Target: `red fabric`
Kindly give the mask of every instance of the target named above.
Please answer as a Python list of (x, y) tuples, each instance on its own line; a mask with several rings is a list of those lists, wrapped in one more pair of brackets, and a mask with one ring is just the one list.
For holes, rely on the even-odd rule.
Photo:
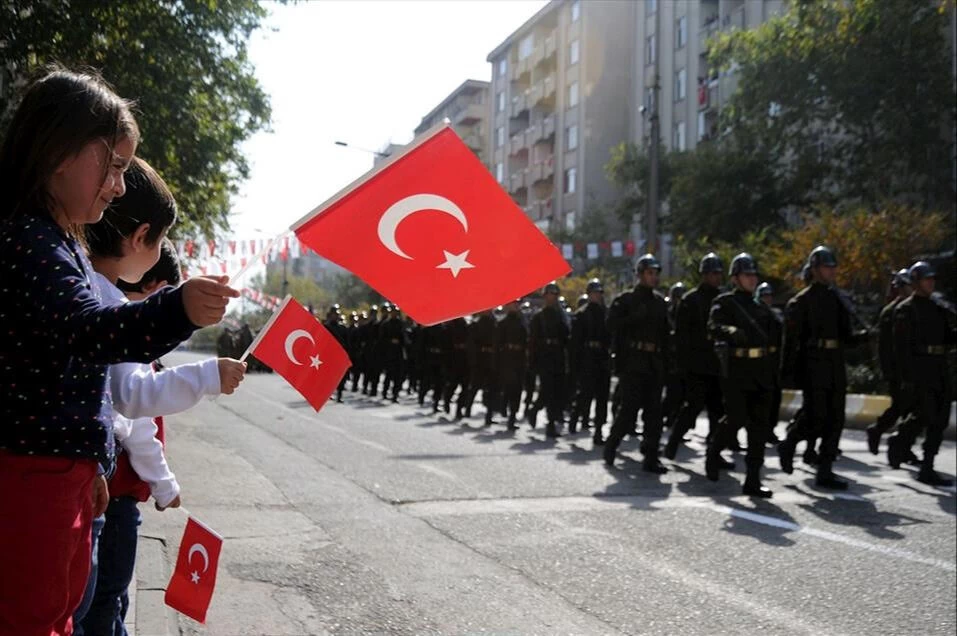
[[(131, 465), (128, 454), (124, 452), (118, 455), (114, 473), (109, 483), (110, 497), (128, 496), (136, 498), (140, 502), (146, 502), (151, 495), (150, 485), (141, 479)], [(165, 446), (164, 422), (162, 417), (153, 418), (157, 428), (155, 437)]]
[(205, 623), (206, 615), (215, 587), (218, 563), (222, 545), (222, 537), (204, 525), (190, 517), (187, 522), (181, 542), (176, 565), (165, 594), (165, 601), (167, 605), (201, 623)]
[(571, 269), (545, 235), (536, 228), (476, 156), (450, 128), (442, 129), (295, 229), (301, 242), (322, 256), (353, 272), (396, 304), (418, 323), (429, 325), (500, 305), (567, 273)]
[(317, 411), (324, 405), (351, 365), (348, 355), (338, 342), (307, 309), (290, 297), (265, 327), (251, 353), (287, 380)]
[(16, 456), (0, 451), (0, 586), (0, 636), (59, 636), (72, 634), (72, 614), (82, 601), (91, 565), (92, 485), (98, 466), (94, 461), (50, 457)]

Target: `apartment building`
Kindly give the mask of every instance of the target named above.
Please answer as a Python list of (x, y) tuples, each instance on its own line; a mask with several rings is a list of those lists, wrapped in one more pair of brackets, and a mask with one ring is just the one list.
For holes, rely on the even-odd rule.
[(633, 137), (631, 113), (635, 112), (633, 77), (636, 18), (643, 6), (636, 2), (613, 0), (553, 0), (512, 34), (486, 57), (492, 66), (488, 135), (489, 169), (542, 231), (557, 227), (573, 229), (591, 206), (613, 201), (617, 193), (603, 172), (611, 147)]
[(484, 163), (488, 164), (487, 143), (488, 139), (489, 101), (489, 82), (470, 79), (465, 81), (424, 117), (413, 133), (416, 137), (448, 118), (452, 126), (465, 143), (473, 150)]
[(722, 74), (707, 65), (708, 40), (721, 30), (754, 28), (785, 9), (785, 0), (644, 0), (639, 6), (636, 29), (638, 45), (635, 50), (634, 66), (638, 79), (635, 85), (640, 94), (635, 96), (637, 103), (645, 107), (633, 111), (632, 129), (635, 143), (648, 144), (651, 126), (650, 116), (654, 105), (656, 76), (661, 138), (668, 150), (692, 150), (698, 143), (714, 137), (717, 132), (718, 111), (737, 88), (734, 73)]

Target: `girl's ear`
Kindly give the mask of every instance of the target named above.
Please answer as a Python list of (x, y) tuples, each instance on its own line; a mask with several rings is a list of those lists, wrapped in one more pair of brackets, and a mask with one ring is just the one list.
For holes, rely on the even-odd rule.
[(141, 223), (129, 238), (130, 244), (134, 251), (135, 252), (140, 252), (149, 248), (147, 240), (147, 236), (151, 227), (149, 223)]

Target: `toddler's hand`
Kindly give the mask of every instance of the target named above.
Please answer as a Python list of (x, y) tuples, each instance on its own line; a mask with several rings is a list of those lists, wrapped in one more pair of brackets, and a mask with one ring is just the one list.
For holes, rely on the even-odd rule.
[(228, 395), (233, 393), (243, 379), (247, 368), (247, 363), (229, 358), (218, 358), (218, 366), (221, 383), (221, 393)]
[(224, 276), (220, 277), (193, 277), (182, 284), (182, 296), (184, 308), (188, 319), (195, 325), (199, 327), (209, 326), (217, 323), (222, 319), (230, 298), (235, 298), (240, 296), (238, 291), (227, 286), (228, 277)]
[(164, 507), (160, 506), (158, 502), (154, 502), (155, 509), (159, 511), (163, 511), (169, 508), (179, 508), (181, 504), (180, 496), (178, 494), (168, 505)]

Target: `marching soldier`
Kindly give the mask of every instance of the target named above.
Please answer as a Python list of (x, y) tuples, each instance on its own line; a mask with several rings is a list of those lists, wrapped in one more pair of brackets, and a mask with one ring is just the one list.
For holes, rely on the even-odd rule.
[(727, 446), (731, 436), (736, 436), (739, 427), (744, 426), (747, 432), (746, 478), (743, 487), (743, 494), (769, 499), (773, 492), (761, 485), (761, 470), (763, 466), (768, 422), (776, 381), (775, 357), (771, 349), (776, 349), (781, 336), (779, 323), (767, 307), (755, 299), (758, 277), (757, 264), (748, 253), (740, 253), (733, 260), (729, 271), (735, 290), (716, 296), (711, 308), (708, 326), (719, 353), (716, 357), (720, 366), (720, 388), (728, 416), (721, 418), (708, 443), (706, 459), (706, 475), (709, 480), (716, 481), (724, 464), (719, 452)]
[(521, 399), (522, 389), (526, 373), (528, 332), (520, 311), (520, 301), (516, 300), (505, 305), (506, 315), (496, 326), (496, 358), (498, 366), (498, 372), (502, 393), (502, 413), (507, 416), (507, 425), (510, 431), (516, 428), (516, 419)]
[(596, 278), (588, 282), (587, 289), (587, 303), (576, 311), (572, 325), (570, 352), (572, 360), (571, 365), (577, 375), (579, 390), (569, 426), (569, 433), (576, 433), (577, 421), (581, 419), (583, 428), (587, 428), (592, 401), (595, 401), (595, 431), (592, 439), (597, 445), (603, 442), (602, 429), (607, 420), (607, 416), (610, 380), (610, 337), (607, 327), (606, 308), (604, 302), (602, 282)]
[(914, 290), (913, 294), (900, 302), (894, 312), (894, 339), (898, 376), (900, 380), (900, 395), (904, 404), (912, 405), (917, 418), (906, 420), (899, 432), (888, 439), (888, 457), (892, 466), (898, 467), (919, 434), (924, 431), (923, 458), (917, 480), (935, 486), (950, 486), (953, 482), (934, 471), (935, 458), (939, 450), (944, 432), (948, 424), (950, 404), (954, 396), (947, 361), (947, 354), (957, 341), (957, 321), (953, 310), (935, 297), (936, 272), (929, 263), (920, 260), (909, 268), (909, 274)]
[(467, 402), (469, 370), (468, 345), (469, 329), (467, 321), (460, 317), (444, 323), (445, 353), (443, 368), (443, 378), (445, 385), (443, 400), (445, 413), (450, 413), (452, 400), (458, 387), (460, 389), (455, 418), (462, 420)]
[(676, 334), (679, 372), (685, 379), (685, 395), (665, 449), (665, 457), (673, 460), (684, 435), (694, 428), (698, 414), (706, 405), (708, 414), (711, 439), (719, 419), (725, 414), (722, 398), (718, 362), (708, 330), (708, 319), (712, 304), (718, 295), (723, 276), (723, 265), (716, 253), (709, 253), (702, 258), (699, 264), (700, 283), (696, 288), (684, 295), (676, 313)]
[(559, 289), (557, 283), (551, 282), (543, 290), (544, 307), (531, 319), (529, 343), (529, 358), (530, 364), (540, 378), (541, 386), (541, 396), (547, 415), (546, 437), (559, 437), (557, 428), (564, 420), (566, 362), (566, 352), (568, 333), (564, 311), (559, 302)]
[[(340, 306), (337, 303), (328, 310), (326, 318), (323, 325), (333, 336), (342, 347), (348, 351), (348, 333), (346, 328), (341, 322)], [(342, 394), (345, 388), (346, 380), (348, 374), (344, 374), (337, 388), (336, 395), (336, 401), (342, 403)]]
[(439, 404), (443, 391), (442, 366), (444, 355), (444, 339), (443, 328), (441, 324), (419, 328), (418, 347), (420, 379), (419, 383), (418, 402), (420, 406), (424, 406), (426, 396), (431, 390), (433, 414), (439, 411)]
[(797, 442), (801, 439), (809, 439), (809, 447), (818, 435), (821, 439), (816, 475), (816, 484), (821, 487), (842, 490), (847, 489), (848, 482), (836, 476), (832, 470), (844, 424), (846, 389), (845, 347), (856, 343), (860, 336), (852, 331), (850, 312), (834, 286), (838, 264), (834, 253), (827, 247), (817, 246), (807, 258), (813, 282), (789, 301), (786, 308), (783, 373), (796, 381), (803, 393), (806, 416), (801, 425), (793, 428), (778, 448), (782, 469), (789, 474), (793, 472), (793, 458)]
[(404, 340), (404, 324), (398, 308), (390, 305), (386, 305), (386, 318), (379, 326), (379, 354), (384, 375), (383, 391), (382, 396), (387, 397), (391, 390), (391, 401), (396, 404), (402, 381), (402, 375)]
[(471, 373), (465, 406), (466, 417), (471, 415), (471, 409), (478, 391), (482, 390), (482, 399), (486, 408), (485, 426), (490, 426), (493, 422), (494, 413), (500, 409), (499, 402), (496, 360), (496, 321), (490, 310), (480, 313), (475, 321), (469, 326), (469, 360)]
[(913, 291), (908, 269), (901, 269), (892, 277), (891, 288), (894, 296), (880, 312), (878, 324), (878, 356), (881, 372), (888, 385), (891, 401), (889, 406), (867, 430), (868, 449), (873, 455), (878, 455), (881, 436), (893, 427), (901, 416), (905, 415), (901, 410), (900, 381), (894, 351), (894, 312), (899, 303), (911, 295)]
[(379, 361), (377, 360), (378, 346), (379, 314), (379, 305), (372, 305), (369, 311), (369, 319), (363, 327), (363, 394), (373, 397), (377, 396), (379, 381)]
[(676, 316), (678, 308), (683, 297), (687, 292), (685, 285), (680, 281), (673, 284), (666, 299), (670, 328), (668, 350), (669, 367), (667, 373), (664, 398), (662, 408), (665, 428), (673, 427), (677, 419), (678, 413), (684, 399), (685, 391), (684, 380), (678, 368), (677, 359), (678, 346), (676, 330)]
[[(772, 393), (772, 401), (769, 415), (767, 436), (766, 438), (767, 444), (776, 446), (781, 440), (776, 436), (775, 429), (778, 424), (782, 399), (782, 389), (780, 379), (780, 367), (781, 361), (780, 342), (769, 347), (769, 353), (771, 357), (774, 374), (775, 386)], [(780, 309), (773, 307), (773, 289), (769, 283), (763, 281), (758, 287), (755, 294), (757, 300), (765, 305), (771, 312), (778, 324), (779, 333), (783, 333), (783, 314)]]
[(661, 396), (666, 366), (665, 356), (669, 330), (666, 304), (662, 296), (655, 291), (659, 281), (661, 267), (654, 255), (646, 254), (638, 259), (636, 266), (637, 284), (633, 291), (623, 293), (614, 300), (609, 311), (608, 325), (615, 348), (617, 373), (621, 390), (622, 402), (603, 450), (606, 465), (613, 465), (616, 452), (621, 440), (634, 426), (640, 409), (644, 423), (642, 450), (644, 454), (643, 470), (661, 475), (667, 471), (658, 458), (662, 425)]
[(348, 346), (347, 350), (352, 364), (349, 374), (351, 381), (351, 392), (358, 392), (361, 373), (361, 343), (359, 334), (360, 332), (360, 318), (358, 312), (352, 311), (348, 325)]

